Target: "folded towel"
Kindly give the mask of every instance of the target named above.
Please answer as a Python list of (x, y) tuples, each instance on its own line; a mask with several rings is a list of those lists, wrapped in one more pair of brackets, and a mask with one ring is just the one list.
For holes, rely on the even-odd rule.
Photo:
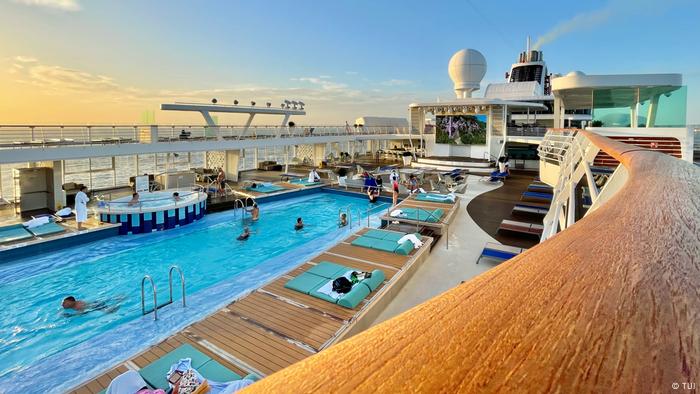
[(416, 249), (420, 248), (423, 244), (421, 240), (413, 234), (407, 234), (401, 238), (396, 242), (400, 244), (401, 244), (408, 240), (409, 241), (414, 244), (414, 249)]
[(56, 212), (56, 215), (62, 217), (70, 216), (72, 212), (71, 208), (70, 207), (66, 207)]
[(426, 191), (422, 188), (420, 188), (418, 189), (420, 193), (426, 193)]
[(400, 209), (396, 209), (396, 210), (390, 212), (390, 216), (393, 217), (398, 217), (403, 215), (403, 213)]
[(49, 217), (45, 216), (44, 217), (34, 218), (22, 224), (28, 229), (31, 229), (43, 225), (48, 224), (50, 220)]

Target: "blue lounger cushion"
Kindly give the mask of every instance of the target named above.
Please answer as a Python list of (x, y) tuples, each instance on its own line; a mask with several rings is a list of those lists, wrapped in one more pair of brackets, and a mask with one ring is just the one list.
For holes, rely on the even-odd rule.
[(383, 230), (379, 229), (370, 229), (363, 234), (362, 233), (362, 237), (374, 238), (379, 239), (383, 239), (388, 231)]
[(329, 280), (329, 278), (327, 278), (309, 273), (305, 272), (287, 282), (284, 287), (306, 294), (308, 294), (312, 291), (319, 288)]
[(384, 240), (396, 242), (407, 234), (403, 233), (395, 232), (385, 232), (385, 234), (383, 238), (382, 239)]
[(149, 385), (154, 388), (160, 388), (166, 390), (169, 388), (166, 375), (172, 365), (176, 363), (181, 359), (190, 358), (192, 367), (198, 369), (212, 359), (189, 344), (184, 344), (143, 368), (138, 371), (139, 373)]
[(415, 199), (419, 201), (438, 202), (440, 203), (453, 204), (455, 203), (455, 201), (448, 198), (445, 198), (446, 196), (438, 194), (431, 194), (429, 193), (425, 194), (421, 193), (416, 195)]
[(510, 259), (518, 255), (515, 253), (510, 253), (508, 252), (491, 249), (485, 248), (482, 253), (482, 256), (490, 257), (490, 258), (506, 260)]
[(199, 373), (207, 379), (212, 381), (219, 382), (226, 382), (243, 379), (242, 377), (227, 368), (216, 361), (216, 360), (211, 359), (205, 363), (201, 366), (196, 369)]
[(317, 275), (326, 278), (330, 279), (334, 279), (344, 274), (351, 269), (338, 264), (333, 263), (325, 261), (323, 261), (308, 269), (306, 273)]
[(534, 192), (523, 192), (522, 196), (527, 197), (545, 199), (551, 200), (553, 196), (551, 195), (553, 194)]
[(33, 228), (27, 229), (31, 233), (36, 236), (41, 236), (59, 233), (66, 231), (65, 227), (62, 226), (53, 222), (50, 222)]
[(383, 271), (377, 269), (371, 272), (371, 277), (363, 280), (360, 282), (368, 287), (370, 291), (373, 291), (384, 281), (385, 277)]
[(381, 240), (382, 239), (368, 237), (364, 236), (361, 236), (351, 242), (351, 245), (356, 246), (368, 248), (372, 248), (372, 245), (373, 247), (375, 241)]
[(363, 285), (362, 283), (358, 283), (353, 287), (351, 291), (347, 293), (337, 300), (337, 304), (344, 307), (349, 308), (354, 308), (366, 298), (370, 294), (370, 290), (368, 286)]
[(411, 251), (413, 251), (414, 247), (413, 243), (411, 241), (407, 240), (402, 243), (397, 245), (399, 246), (395, 249), (395, 253), (401, 255), (409, 255)]
[(371, 247), (373, 249), (387, 252), (394, 253), (399, 246), (399, 245), (396, 241), (384, 240), (378, 240), (374, 239), (372, 244)]
[(32, 238), (32, 234), (28, 232), (22, 224), (17, 224), (13, 225), (0, 227), (0, 243), (10, 242), (17, 241), (25, 239)]
[(441, 218), (444, 211), (440, 208), (433, 210), (429, 210), (418, 208), (401, 208), (404, 215), (400, 217), (403, 217), (409, 219), (428, 222), (438, 222)]

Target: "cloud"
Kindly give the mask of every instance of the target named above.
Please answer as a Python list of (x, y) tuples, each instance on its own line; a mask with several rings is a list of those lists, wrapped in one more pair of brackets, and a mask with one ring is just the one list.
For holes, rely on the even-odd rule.
[(16, 62), (23, 63), (33, 63), (37, 62), (37, 59), (33, 57), (25, 56), (17, 55), (19, 56), (15, 56), (14, 59)]
[(81, 8), (77, 0), (13, 0), (14, 2), (30, 6), (34, 6), (47, 8), (56, 9), (64, 11), (79, 11)]
[(381, 85), (388, 86), (403, 86), (412, 84), (413, 82), (409, 80), (395, 79), (392, 79), (381, 82)]
[(324, 90), (342, 90), (348, 88), (347, 84), (330, 81), (330, 79), (333, 77), (325, 75), (317, 77), (308, 77), (292, 78), (292, 81), (304, 82), (320, 86)]

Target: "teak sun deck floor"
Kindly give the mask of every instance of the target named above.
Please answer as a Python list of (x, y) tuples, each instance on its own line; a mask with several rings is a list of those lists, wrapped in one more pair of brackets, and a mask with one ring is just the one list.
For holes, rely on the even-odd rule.
[[(188, 343), (241, 376), (252, 372), (264, 376), (284, 368), (368, 327), (376, 317), (429, 253), (432, 237), (421, 237), (425, 245), (405, 256), (354, 246), (349, 243), (368, 230), (363, 229), (260, 288), (233, 302), (204, 319), (189, 326), (180, 332), (77, 388), (72, 393), (95, 394), (107, 387), (113, 378), (128, 369), (137, 370), (142, 368), (184, 343)], [(284, 287), (286, 282), (321, 261), (328, 261), (365, 271), (382, 270), (386, 280), (355, 309), (348, 309)]]

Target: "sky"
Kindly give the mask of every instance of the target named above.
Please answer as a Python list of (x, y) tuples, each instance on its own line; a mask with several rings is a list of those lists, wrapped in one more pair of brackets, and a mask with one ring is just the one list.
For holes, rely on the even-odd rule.
[[(138, 124), (146, 111), (154, 111), (156, 123), (202, 124), (199, 114), (159, 111), (159, 103), (178, 101), (207, 102), (216, 97), (220, 103), (272, 102), (275, 107), (284, 99), (305, 101), (307, 114), (298, 124), (338, 125), (361, 116), (407, 116), (409, 103), (452, 99), (454, 95), (446, 67), (452, 54), (465, 47), (482, 51), (489, 66), (482, 84), (500, 82), (525, 45), (527, 35), (541, 46), (550, 71), (563, 74), (576, 69), (589, 74), (640, 73), (681, 73), (688, 88), (688, 123), (700, 125), (700, 24), (700, 0), (487, 1), (469, 0), (449, 1), (305, 0), (287, 1), (83, 0), (0, 0), (0, 124)], [(220, 115), (219, 123), (240, 124), (246, 120), (239, 115)], [(258, 123), (275, 124), (279, 119), (260, 117)]]

